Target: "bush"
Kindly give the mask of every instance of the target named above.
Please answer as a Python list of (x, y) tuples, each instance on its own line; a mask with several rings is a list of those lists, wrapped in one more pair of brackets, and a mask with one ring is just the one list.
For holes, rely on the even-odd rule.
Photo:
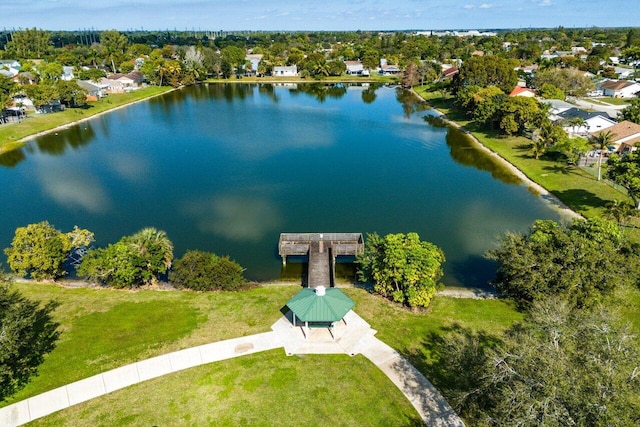
[(16, 291), (12, 290), (2, 277), (2, 273), (0, 272), (0, 400), (1, 402), (24, 386), (37, 371), (38, 367), (43, 361), (45, 355), (52, 351), (59, 336), (57, 329), (58, 325), (52, 318), (51, 313), (58, 304), (54, 302), (50, 302), (42, 306), (37, 302), (29, 300)]
[(357, 262), (359, 266), (359, 280), (372, 282), (376, 292), (399, 303), (405, 304), (410, 307), (427, 307), (439, 286), (438, 282), (443, 274), (441, 265), (445, 260), (444, 254), (441, 249), (429, 242), (421, 241), (417, 233), (399, 234), (391, 234), (381, 237), (374, 233), (367, 237), (364, 254), (357, 256)]
[(126, 236), (116, 243), (105, 248), (90, 250), (84, 258), (77, 271), (80, 276), (101, 283), (120, 288), (127, 288), (145, 285), (155, 286), (158, 282), (158, 276), (165, 273), (170, 268), (173, 257), (173, 245), (164, 231), (153, 228), (146, 228), (131, 236)]
[(177, 287), (190, 289), (200, 291), (223, 290), (228, 291), (234, 291), (243, 288), (247, 283), (243, 275), (244, 270), (240, 265), (226, 257), (220, 257), (215, 254), (196, 250), (186, 252), (182, 258), (175, 261), (173, 268), (169, 275), (169, 280)]

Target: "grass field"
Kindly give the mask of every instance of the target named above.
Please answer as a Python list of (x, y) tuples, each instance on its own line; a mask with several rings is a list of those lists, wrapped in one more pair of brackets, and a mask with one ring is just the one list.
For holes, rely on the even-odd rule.
[(606, 203), (616, 200), (631, 202), (628, 196), (603, 182), (598, 180), (591, 174), (581, 168), (545, 158), (535, 159), (527, 154), (530, 148), (531, 141), (523, 137), (508, 137), (489, 132), (477, 126), (459, 110), (453, 107), (451, 99), (441, 92), (430, 92), (426, 87), (415, 90), (436, 108), (450, 119), (456, 121), (470, 131), (485, 146), (495, 152), (522, 171), (525, 175), (535, 182), (541, 185), (561, 200), (573, 210), (589, 217), (600, 217), (604, 215)]
[(111, 109), (159, 94), (169, 91), (172, 88), (166, 87), (161, 87), (152, 86), (128, 93), (120, 94), (112, 94), (105, 98), (97, 102), (90, 102), (87, 108), (70, 108), (58, 113), (46, 114), (39, 114), (31, 113), (27, 119), (20, 123), (13, 123), (0, 126), (0, 154), (21, 146), (20, 141), (28, 136), (64, 125), (86, 118), (90, 117)]
[(600, 103), (604, 104), (617, 105), (627, 105), (630, 103), (630, 99), (621, 98), (605, 97), (601, 97), (599, 98), (595, 98), (595, 100), (600, 101)]
[[(414, 425), (417, 415), (396, 388), (364, 357), (332, 356), (286, 356), (282, 349), (196, 368), (143, 383), (75, 407), (43, 420), (44, 425), (60, 425), (61, 420), (72, 420), (72, 425), (126, 425), (129, 415), (134, 425), (206, 425), (214, 420), (216, 425), (261, 424), (288, 424), (287, 420), (300, 419), (299, 424), (316, 425), (325, 413), (328, 420), (346, 420), (337, 424), (354, 425), (361, 419), (367, 425)], [(267, 331), (279, 317), (283, 304), (300, 289), (296, 286), (261, 287), (238, 293), (200, 293), (173, 291), (141, 291), (135, 292), (101, 289), (68, 289), (56, 285), (16, 284), (18, 289), (31, 298), (43, 300), (55, 299), (62, 303), (55, 313), (63, 332), (57, 348), (48, 356), (40, 369), (40, 375), (5, 405), (82, 378), (135, 361), (172, 351), (219, 340)], [(355, 310), (378, 331), (377, 336), (411, 359), (429, 378), (434, 377), (436, 385), (442, 365), (432, 358), (433, 344), (430, 340), (458, 327), (494, 335), (522, 317), (509, 303), (498, 300), (477, 300), (437, 297), (428, 311), (413, 313), (361, 289), (345, 289), (356, 302)], [(339, 418), (331, 418), (330, 413), (339, 414)]]

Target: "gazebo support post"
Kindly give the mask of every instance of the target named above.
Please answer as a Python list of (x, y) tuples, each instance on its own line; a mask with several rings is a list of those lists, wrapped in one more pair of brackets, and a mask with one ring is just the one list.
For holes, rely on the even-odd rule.
[(306, 334), (305, 335), (305, 340), (307, 339), (310, 332), (308, 325), (308, 321), (305, 321)]

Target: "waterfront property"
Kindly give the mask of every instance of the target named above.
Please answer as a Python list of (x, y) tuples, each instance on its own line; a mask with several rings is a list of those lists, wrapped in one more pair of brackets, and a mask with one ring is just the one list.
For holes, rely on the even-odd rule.
[[(305, 273), (303, 264), (290, 262), (283, 268), (276, 247), (281, 230), (323, 230), (385, 234), (412, 231), (445, 250), (444, 285), (484, 286), (493, 276), (496, 267), (482, 255), (504, 231), (524, 231), (537, 218), (559, 219), (561, 215), (542, 199), (533, 194), (508, 171), (473, 147), (464, 133), (426, 120), (434, 114), (405, 92), (390, 86), (302, 85), (288, 87), (266, 84), (207, 84), (181, 89), (34, 139), (22, 149), (0, 156), (0, 183), (5, 190), (2, 201), (13, 208), (4, 214), (0, 237), (2, 247), (9, 246), (16, 227), (47, 220), (60, 229), (72, 229), (74, 225), (93, 231), (101, 248), (149, 225), (167, 232), (178, 258), (191, 248), (229, 256), (247, 269), (246, 276), (252, 280), (299, 280)], [(353, 267), (337, 258), (335, 275), (341, 280), (353, 280)]]

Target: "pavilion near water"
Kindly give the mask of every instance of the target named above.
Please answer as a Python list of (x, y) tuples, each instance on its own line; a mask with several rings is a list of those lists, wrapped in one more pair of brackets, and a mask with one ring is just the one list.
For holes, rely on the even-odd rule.
[(346, 324), (345, 316), (355, 305), (354, 301), (352, 300), (338, 288), (326, 288), (322, 285), (315, 288), (304, 288), (290, 299), (285, 305), (292, 311), (292, 322), (294, 327), (300, 325), (306, 340), (309, 337), (310, 329), (315, 328), (328, 328), (334, 341), (336, 339), (334, 330), (336, 323), (342, 321)]

